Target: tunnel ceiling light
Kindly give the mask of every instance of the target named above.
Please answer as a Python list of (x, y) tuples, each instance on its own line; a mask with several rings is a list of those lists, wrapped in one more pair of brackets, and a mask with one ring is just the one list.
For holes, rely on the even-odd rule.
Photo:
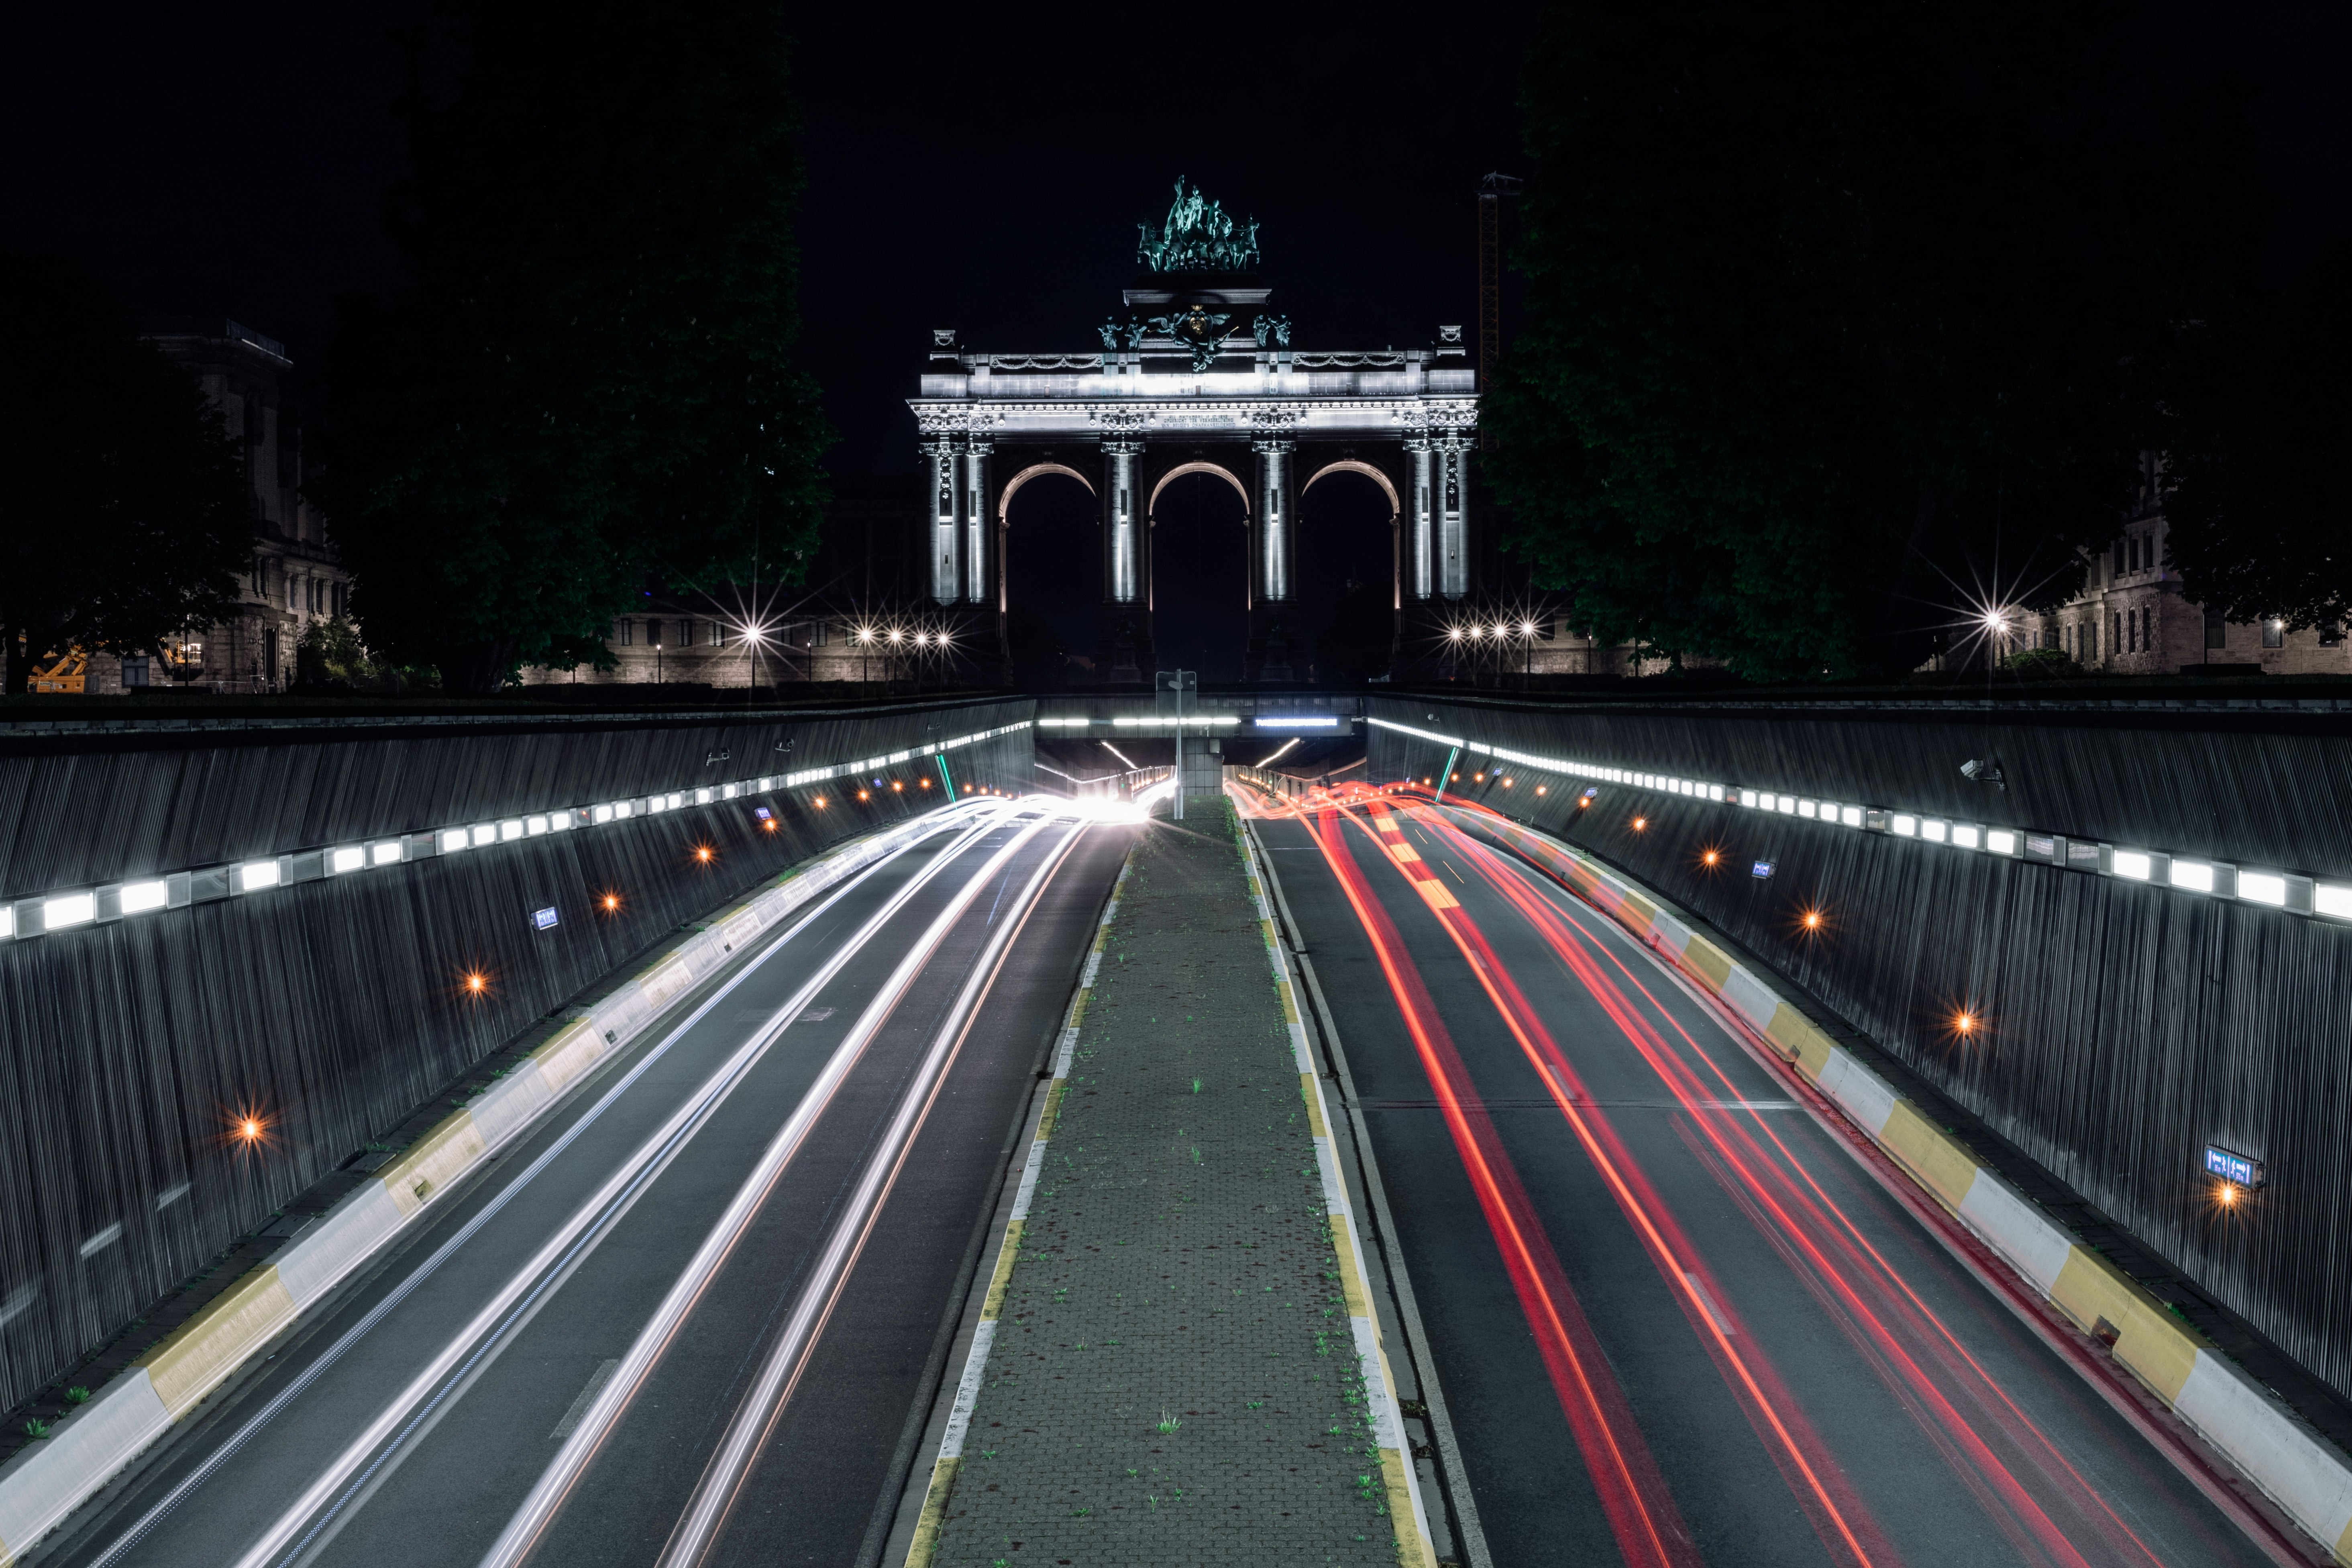
[(2315, 912), (2333, 919), (2352, 920), (2352, 886), (2322, 883), (2315, 887), (2313, 896)]
[(2170, 885), (2186, 890), (2211, 894), (2216, 885), (2215, 868), (2210, 863), (2176, 859), (2170, 862), (2168, 871)]
[(388, 840), (378, 842), (369, 847), (370, 863), (377, 868), (399, 863), (402, 858), (401, 845), (396, 841)]
[(1335, 716), (1297, 716), (1293, 717), (1260, 717), (1254, 721), (1256, 727), (1283, 729), (1304, 728), (1335, 728), (1340, 721)]
[(345, 846), (330, 849), (324, 859), (324, 868), (330, 875), (341, 875), (363, 869), (367, 863), (366, 852), (358, 846)]
[(2128, 849), (2118, 849), (2113, 852), (2110, 869), (2116, 877), (2126, 879), (2145, 881), (2149, 879), (2153, 870), (2152, 858), (2147, 852)]
[(169, 900), (169, 884), (165, 879), (158, 879), (123, 884), (120, 890), (120, 907), (124, 915), (146, 912), (166, 907)]
[(87, 923), (94, 920), (96, 915), (95, 893), (83, 891), (55, 896), (45, 900), (42, 905), (43, 928), (53, 931)]
[(2240, 900), (2282, 908), (2286, 903), (2287, 890), (2286, 878), (2277, 873), (2241, 869), (2237, 879), (2237, 895)]
[(248, 893), (279, 885), (281, 879), (280, 867), (275, 859), (251, 862), (236, 867), (236, 875), (239, 890)]

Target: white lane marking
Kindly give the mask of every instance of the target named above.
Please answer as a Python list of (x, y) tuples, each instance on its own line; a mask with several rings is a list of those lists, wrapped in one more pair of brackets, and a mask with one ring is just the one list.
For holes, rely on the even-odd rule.
[[(533, 1162), (365, 1315), (179, 1483), (93, 1562), (92, 1568), (111, 1568), (299, 1395), (371, 1331), (556, 1159), (688, 1032), (760, 968), (866, 880), (932, 836), (926, 835), (866, 868), (804, 912), (641, 1058)], [(0, 1322), (6, 1321), (5, 1309), (0, 1309)]]
[(1719, 1333), (1727, 1337), (1731, 1336), (1735, 1331), (1728, 1321), (1717, 1308), (1696, 1274), (1685, 1271), (1684, 1278), (1693, 1297), (1700, 1306)]
[[(593, 1226), (615, 1217), (607, 1212), (625, 1200), (669, 1162), (763, 1054), (782, 1030), (892, 918), (908, 899), (992, 824), (970, 828), (887, 901), (772, 1017), (771, 1025), (740, 1047), (590, 1196), (407, 1385), (238, 1560), (237, 1568), (262, 1568), (290, 1544), (298, 1556), (327, 1520), (305, 1531), (304, 1526), (341, 1489), (352, 1483), (372, 1454), (407, 1422), (409, 1416), (468, 1356), (469, 1348), (499, 1327), (547, 1272), (562, 1264), (576, 1241)], [(716, 997), (697, 1011), (698, 1018), (718, 1002)]]
[(550, 1435), (550, 1440), (562, 1441), (575, 1429), (593, 1401), (620, 1366), (620, 1358), (608, 1358), (601, 1363)]
[(727, 1258), (846, 1076), (929, 957), (1000, 868), (1045, 826), (1042, 820), (1012, 837), (961, 890), (904, 955), (773, 1139), (624, 1357), (623, 1369), (606, 1386), (480, 1561), (485, 1566), (518, 1564), (532, 1546), (695, 1303)]

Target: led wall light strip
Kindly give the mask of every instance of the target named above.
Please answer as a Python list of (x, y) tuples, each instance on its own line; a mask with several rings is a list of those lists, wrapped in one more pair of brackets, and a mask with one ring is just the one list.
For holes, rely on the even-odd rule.
[(0, 941), (20, 940), (230, 897), (252, 895), (288, 885), (454, 854), (570, 830), (729, 800), (872, 771), (1030, 729), (1024, 721), (876, 758), (716, 785), (703, 785), (598, 804), (388, 836), (361, 842), (304, 849), (239, 863), (212, 866), (88, 889), (66, 889), (0, 901)]
[(2126, 846), (2080, 836), (1981, 823), (1924, 813), (1780, 793), (1775, 790), (1691, 780), (1656, 772), (1532, 754), (1371, 717), (1367, 722), (1386, 730), (1539, 772), (1647, 789), (2008, 858), (2017, 859), (2306, 915), (2352, 921), (2352, 882), (2331, 881), (2274, 868), (2241, 866), (2200, 856)]

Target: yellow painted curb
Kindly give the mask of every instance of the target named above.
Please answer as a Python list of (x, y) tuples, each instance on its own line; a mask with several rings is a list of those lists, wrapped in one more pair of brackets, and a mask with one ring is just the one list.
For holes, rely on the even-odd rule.
[(152, 1388), (173, 1419), (177, 1421), (261, 1342), (296, 1318), (297, 1306), (272, 1263), (250, 1271), (131, 1364), (146, 1369)]

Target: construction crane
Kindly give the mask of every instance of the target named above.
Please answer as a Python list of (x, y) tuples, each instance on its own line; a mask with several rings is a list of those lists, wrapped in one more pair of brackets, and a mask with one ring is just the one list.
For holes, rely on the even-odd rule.
[(89, 657), (77, 647), (61, 656), (49, 655), (47, 668), (43, 668), (43, 660), (35, 660), (28, 682), (28, 692), (35, 694), (85, 694)]
[(1500, 350), (1499, 307), (1499, 210), (1501, 200), (1519, 195), (1525, 183), (1519, 178), (1491, 172), (1481, 179), (1478, 189), (1478, 342), (1477, 385), (1481, 394), (1490, 389)]

